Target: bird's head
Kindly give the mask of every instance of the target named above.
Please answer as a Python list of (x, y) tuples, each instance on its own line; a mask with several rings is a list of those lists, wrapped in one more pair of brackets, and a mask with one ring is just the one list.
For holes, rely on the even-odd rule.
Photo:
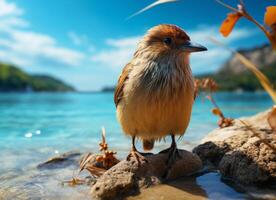
[(189, 55), (189, 53), (202, 51), (206, 51), (208, 49), (207, 48), (201, 45), (191, 42), (190, 37), (179, 27), (175, 25), (165, 24), (161, 24), (150, 29), (144, 37), (140, 43), (140, 48), (146, 50), (144, 51), (149, 51), (157, 56), (164, 56), (173, 54), (180, 55)]

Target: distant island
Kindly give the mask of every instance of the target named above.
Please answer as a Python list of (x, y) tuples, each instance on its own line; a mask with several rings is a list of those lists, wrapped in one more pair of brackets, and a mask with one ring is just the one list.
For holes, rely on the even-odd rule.
[(100, 90), (103, 92), (112, 92), (116, 89), (115, 88), (114, 86), (108, 86), (104, 87)]
[[(220, 69), (215, 73), (205, 74), (196, 76), (196, 78), (202, 78), (209, 77), (214, 79), (218, 84), (220, 90), (227, 91), (233, 91), (237, 90), (246, 91), (252, 91), (263, 90), (261, 85), (253, 73), (246, 68), (236, 57), (232, 55)], [(269, 44), (249, 49), (242, 49), (238, 51), (246, 57), (256, 65), (268, 78), (276, 89), (276, 53), (272, 49)]]
[[(219, 86), (219, 90), (224, 91), (238, 91), (236, 90), (245, 91), (252, 91), (263, 90), (263, 89), (259, 82), (253, 73), (246, 68), (236, 57), (232, 55), (220, 69), (216, 72), (207, 74), (196, 75), (195, 78), (203, 78), (208, 77), (212, 78), (217, 82)], [(250, 60), (267, 76), (276, 89), (276, 53), (272, 49), (270, 45), (266, 44), (261, 46), (249, 49), (243, 49), (237, 50), (242, 54)], [(113, 86), (109, 86), (102, 89), (103, 92), (107, 92), (114, 91), (115, 87)]]
[(46, 75), (31, 75), (21, 70), (17, 67), (9, 64), (1, 63), (0, 64), (0, 92), (40, 92), (44, 91), (55, 92), (61, 92), (76, 91), (73, 87), (68, 85), (63, 82), (62, 81), (50, 76)]

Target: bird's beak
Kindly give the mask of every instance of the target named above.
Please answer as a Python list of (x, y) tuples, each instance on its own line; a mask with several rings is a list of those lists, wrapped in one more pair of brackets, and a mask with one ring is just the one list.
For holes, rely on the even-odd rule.
[(207, 48), (199, 44), (189, 41), (186, 42), (180, 46), (180, 48), (182, 51), (191, 52), (207, 51)]

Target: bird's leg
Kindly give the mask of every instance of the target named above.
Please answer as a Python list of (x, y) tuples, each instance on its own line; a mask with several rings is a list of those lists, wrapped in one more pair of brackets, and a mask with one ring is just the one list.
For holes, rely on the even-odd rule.
[(148, 162), (146, 158), (139, 152), (137, 150), (135, 146), (135, 136), (132, 136), (132, 148), (128, 156), (127, 157), (128, 162), (132, 156), (133, 157), (134, 157), (136, 161), (137, 161), (139, 165), (143, 162)]
[(159, 153), (167, 153), (168, 155), (168, 159), (167, 157), (166, 163), (167, 167), (164, 176), (163, 174), (163, 178), (167, 178), (168, 175), (174, 163), (180, 158), (181, 158), (181, 156), (177, 148), (177, 145), (175, 139), (175, 137), (172, 133), (171, 136), (172, 142), (170, 148), (164, 150)]
[(171, 136), (172, 142), (170, 147), (166, 149), (159, 152), (160, 153), (168, 153), (169, 155), (174, 154), (175, 154), (177, 155), (175, 156), (180, 158), (181, 157), (177, 148), (177, 145), (175, 139), (175, 137), (172, 133)]

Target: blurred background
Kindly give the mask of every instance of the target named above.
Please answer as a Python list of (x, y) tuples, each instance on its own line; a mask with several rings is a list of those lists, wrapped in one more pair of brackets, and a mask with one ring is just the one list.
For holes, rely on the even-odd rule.
[[(219, 83), (220, 91), (214, 95), (225, 115), (233, 118), (252, 115), (269, 108), (273, 104), (271, 99), (264, 91), (254, 75), (250, 72), (228, 51), (211, 42), (208, 37), (213, 37), (245, 55), (264, 72), (275, 85), (276, 81), (276, 57), (273, 53), (267, 39), (257, 27), (244, 19), (240, 20), (231, 34), (227, 39), (223, 38), (219, 32), (219, 28), (229, 10), (212, 0), (183, 0), (157, 6), (129, 19), (131, 15), (154, 1), (148, 0), (77, 0), (0, 0), (0, 146), (1, 150), (0, 157), (5, 160), (0, 166), (0, 173), (21, 169), (28, 169), (51, 156), (75, 149), (82, 151), (97, 151), (102, 125), (106, 128), (108, 142), (113, 150), (120, 152), (119, 157), (125, 156), (130, 146), (130, 139), (124, 135), (116, 119), (115, 108), (113, 101), (113, 91), (121, 71), (125, 64), (130, 60), (139, 40), (150, 27), (163, 23), (176, 24), (185, 30), (190, 36), (192, 40), (207, 47), (208, 51), (191, 55), (191, 66), (193, 73), (196, 77), (212, 77)], [(195, 103), (191, 123), (183, 139), (179, 141), (180, 146), (191, 150), (208, 132), (217, 127), (217, 117), (210, 114), (212, 105), (201, 96)], [(245, 0), (247, 10), (262, 24), (265, 8), (276, 3), (271, 0)], [(157, 144), (156, 151), (169, 145), (164, 142)], [(236, 8), (237, 1), (225, 1)]]
[[(71, 0), (50, 0), (46, 1), (40, 0), (1, 0), (0, 9), (0, 58), (2, 62), (13, 64), (30, 74), (50, 75), (64, 81), (79, 91), (100, 91), (103, 87), (115, 85), (122, 68), (131, 57), (139, 40), (150, 27), (163, 23), (176, 24), (182, 28), (190, 35), (191, 39), (208, 47), (209, 51), (192, 55), (191, 64), (194, 75), (217, 71), (231, 55), (228, 51), (219, 48), (206, 38), (212, 36), (222, 41), (234, 49), (255, 47), (268, 43), (262, 32), (253, 24), (244, 19), (240, 20), (229, 38), (223, 39), (219, 32), (219, 27), (229, 10), (212, 0), (186, 0), (159, 5), (141, 14), (127, 20), (127, 17), (153, 2), (149, 0), (127, 0), (108, 1), (86, 0), (77, 1)], [(262, 23), (266, 6), (271, 5), (274, 1), (246, 0), (247, 9), (256, 19)], [(235, 7), (237, 2), (233, 1), (226, 1)]]

